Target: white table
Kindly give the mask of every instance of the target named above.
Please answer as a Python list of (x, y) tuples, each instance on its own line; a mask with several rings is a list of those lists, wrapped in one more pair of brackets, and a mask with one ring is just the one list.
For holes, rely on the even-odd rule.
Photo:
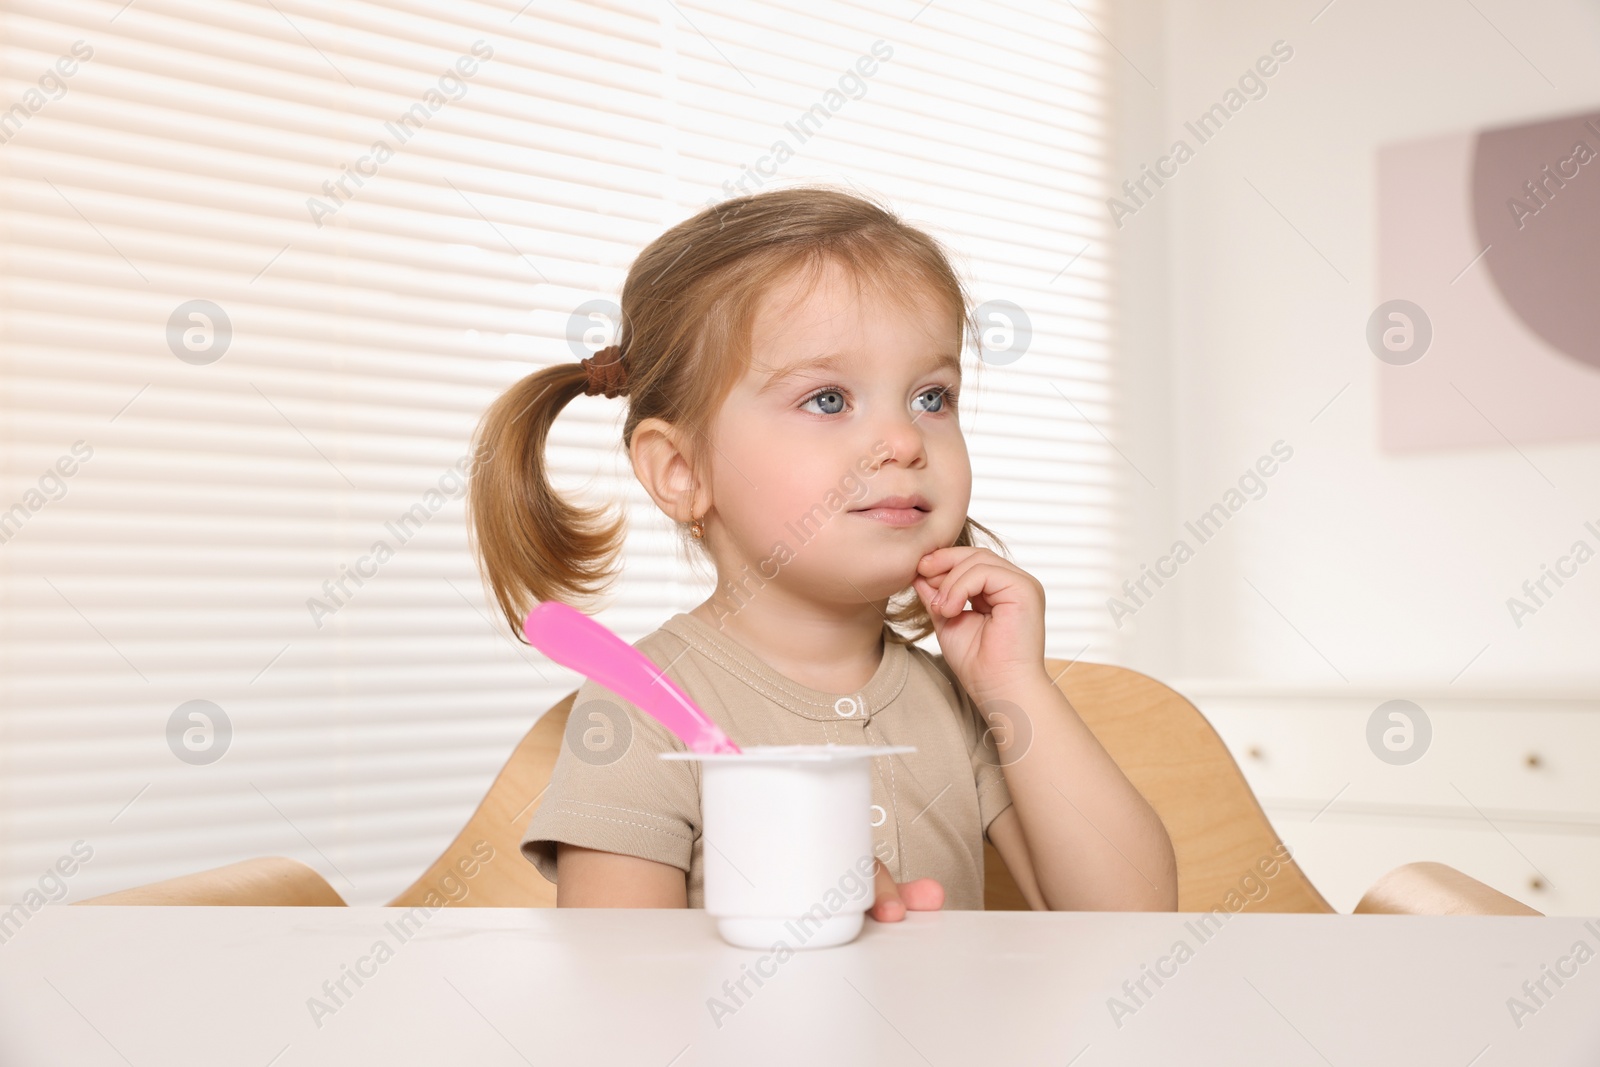
[[(1562, 966), (1577, 973), (1517, 1026), (1506, 1003), (1581, 940), (1600, 952), (1600, 924), (1574, 919), (1234, 915), (1202, 943), (1188, 914), (918, 912), (899, 925), (872, 923), (852, 944), (762, 964), (772, 975), (718, 1026), (706, 1003), (764, 954), (725, 946), (702, 911), (445, 909), (418, 920), (402, 941), (398, 909), (56, 907), (39, 910), (0, 950), (0, 1064), (134, 1065), (519, 1065), (872, 1064), (1241, 1065), (1591, 1065), (1600, 1063), (1600, 957)], [(1136, 1004), (1121, 987), (1157, 965), (1169, 974)], [(336, 1002), (322, 986), (358, 966), (369, 975)], [(1115, 995), (1137, 1010), (1115, 1021), (1107, 1002)], [(1193, 955), (1160, 963), (1181, 938)], [(334, 1010), (313, 1021), (312, 996)]]

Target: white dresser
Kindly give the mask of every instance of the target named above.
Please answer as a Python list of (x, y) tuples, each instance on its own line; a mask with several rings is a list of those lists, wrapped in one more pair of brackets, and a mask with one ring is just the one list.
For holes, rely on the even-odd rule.
[[(1207, 680), (1169, 683), (1198, 706), (1226, 742), (1275, 828), (1330, 904), (1347, 913), (1380, 875), (1403, 863), (1430, 859), (1449, 864), (1549, 915), (1600, 915), (1600, 696), (1571, 692), (1514, 693), (1482, 690), (1377, 693), (1340, 689), (1299, 689)], [(1408, 701), (1423, 712), (1419, 715), (1393, 700)]]

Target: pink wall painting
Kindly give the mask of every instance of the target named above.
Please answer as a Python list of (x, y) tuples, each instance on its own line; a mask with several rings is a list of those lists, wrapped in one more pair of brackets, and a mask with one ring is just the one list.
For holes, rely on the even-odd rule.
[(1368, 324), (1368, 342), (1378, 357), (1380, 441), (1385, 452), (1399, 453), (1438, 448), (1600, 439), (1600, 111), (1482, 131), (1406, 142), (1381, 148), (1378, 161), (1379, 304)]

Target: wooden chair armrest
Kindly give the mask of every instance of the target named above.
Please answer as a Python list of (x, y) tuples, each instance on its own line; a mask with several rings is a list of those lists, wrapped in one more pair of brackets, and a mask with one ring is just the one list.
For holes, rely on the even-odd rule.
[(261, 857), (79, 901), (86, 905), (308, 906), (346, 906), (345, 902), (331, 885), (315, 870), (296, 860), (284, 857)]
[(1355, 907), (1355, 914), (1457, 915), (1502, 915), (1541, 916), (1540, 912), (1447, 865), (1427, 861), (1406, 864), (1387, 873), (1376, 882)]

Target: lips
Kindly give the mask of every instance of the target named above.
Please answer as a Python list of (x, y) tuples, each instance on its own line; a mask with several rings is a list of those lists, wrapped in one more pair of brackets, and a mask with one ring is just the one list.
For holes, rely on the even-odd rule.
[(932, 506), (921, 496), (896, 496), (883, 498), (860, 508), (852, 509), (852, 514), (892, 527), (908, 527), (921, 523)]
[(852, 510), (859, 512), (879, 510), (904, 510), (913, 509), (924, 512), (931, 510), (931, 505), (921, 495), (887, 497)]

